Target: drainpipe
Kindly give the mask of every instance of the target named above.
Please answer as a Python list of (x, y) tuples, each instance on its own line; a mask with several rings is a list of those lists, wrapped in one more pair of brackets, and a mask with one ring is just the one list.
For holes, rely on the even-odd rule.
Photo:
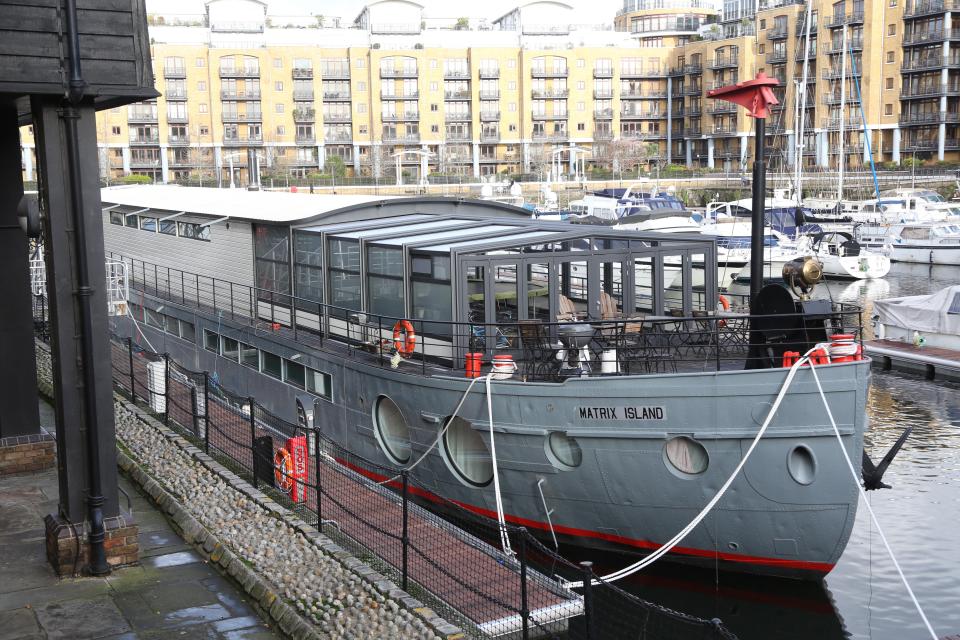
[(73, 217), (77, 263), (77, 288), (75, 292), (80, 308), (85, 420), (87, 429), (89, 484), (88, 504), (91, 526), (89, 538), (90, 550), (89, 573), (95, 576), (110, 574), (110, 567), (106, 560), (103, 509), (104, 500), (100, 478), (99, 437), (93, 361), (91, 288), (86, 243), (80, 168), (80, 148), (78, 131), (79, 107), (84, 97), (86, 86), (81, 73), (77, 10), (76, 0), (66, 0), (66, 16), (69, 57), (69, 79), (67, 97), (63, 110), (70, 178), (70, 198)]

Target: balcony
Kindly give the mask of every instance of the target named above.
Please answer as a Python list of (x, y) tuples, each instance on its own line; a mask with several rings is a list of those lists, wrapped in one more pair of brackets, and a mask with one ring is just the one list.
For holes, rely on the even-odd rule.
[(567, 98), (569, 95), (569, 89), (547, 89), (539, 90), (535, 89), (531, 91), (531, 97), (536, 99)]
[(667, 119), (667, 113), (645, 111), (647, 112), (639, 111), (634, 112), (632, 111), (620, 111), (620, 120), (656, 120)]
[(471, 77), (470, 71), (467, 69), (445, 69), (443, 75), (443, 79), (456, 80), (469, 80)]
[(483, 67), (479, 69), (479, 77), (482, 79), (494, 79), (499, 78), (500, 74), (499, 68), (483, 68)]
[(468, 142), (472, 140), (472, 135), (468, 132), (447, 132), (445, 135), (445, 141), (450, 142)]
[(141, 158), (131, 157), (130, 162), (130, 167), (134, 169), (157, 168), (161, 168), (161, 162), (159, 158)]
[[(903, 142), (902, 151), (910, 152), (921, 151), (929, 151), (933, 152), (938, 150), (938, 139), (927, 139), (923, 140), (908, 140)], [(949, 148), (947, 145), (945, 148)]]
[(186, 78), (186, 68), (179, 66), (172, 66), (166, 67), (165, 65), (163, 72), (165, 78), (177, 79)]
[(255, 78), (260, 76), (260, 68), (258, 67), (245, 67), (241, 68), (231, 67), (219, 67), (219, 74), (221, 78)]
[(730, 114), (737, 113), (738, 105), (723, 101), (715, 101), (708, 109), (708, 113), (715, 115), (720, 114)]
[(448, 112), (444, 114), (444, 120), (447, 122), (468, 122), (472, 120), (472, 112)]
[(956, 112), (921, 112), (915, 113), (900, 114), (899, 122), (900, 126), (915, 126), (939, 124), (943, 123), (954, 124), (960, 123), (960, 113)]
[(694, 105), (688, 105), (685, 110), (686, 117), (698, 117), (702, 115), (702, 110), (701, 105), (698, 104)]
[(612, 120), (613, 116), (613, 109), (599, 109), (593, 111), (593, 116), (595, 120)]
[(350, 111), (344, 112), (324, 112), (322, 116), (324, 123), (347, 123), (352, 121), (352, 115)]
[(418, 71), (416, 67), (394, 68), (380, 67), (380, 78), (418, 78)]
[(594, 78), (613, 78), (613, 67), (597, 67), (599, 68), (594, 68), (593, 73)]
[(728, 124), (715, 124), (711, 132), (715, 135), (720, 136), (727, 136), (736, 135), (738, 132), (738, 127), (736, 123), (730, 123)]
[(163, 97), (168, 101), (187, 101), (187, 93), (186, 89), (177, 89), (175, 90), (169, 90), (163, 93)]
[(694, 85), (690, 86), (685, 86), (682, 95), (687, 96), (698, 96), (702, 94), (702, 87), (699, 85)]
[(195, 161), (188, 157), (178, 157), (174, 156), (168, 160), (168, 166), (171, 168), (187, 168), (197, 166), (199, 165), (199, 162)]
[(392, 92), (381, 91), (381, 100), (415, 100), (419, 98), (419, 92), (413, 92), (401, 94), (397, 94)]
[(739, 56), (716, 56), (708, 65), (711, 70), (717, 70), (731, 68), (739, 68)]
[(844, 129), (858, 129), (862, 128), (863, 121), (860, 115), (851, 115), (844, 119), (838, 118), (824, 118), (821, 122), (821, 128), (831, 130), (839, 130), (842, 122)]
[(939, 83), (939, 77), (936, 85), (916, 87), (905, 87), (901, 90), (900, 99), (927, 99), (939, 97), (945, 95), (952, 97), (960, 96), (960, 84), (952, 84), (945, 86)]
[(305, 123), (314, 122), (316, 117), (316, 111), (312, 108), (299, 108), (293, 110), (293, 121), (299, 123)]
[(789, 31), (788, 26), (785, 24), (781, 26), (775, 26), (767, 30), (766, 34), (767, 40), (780, 40), (788, 38)]
[(500, 111), (488, 111), (480, 110), (480, 121), (486, 122), (493, 121), (499, 121), (500, 117)]
[(323, 79), (336, 80), (350, 80), (350, 70), (349, 65), (331, 65), (321, 67), (321, 76)]
[(243, 146), (259, 146), (263, 144), (263, 140), (262, 136), (248, 136), (244, 137), (223, 137), (223, 145), (232, 147)]
[(159, 145), (159, 135), (154, 136), (131, 136), (129, 139), (129, 144), (132, 146), (155, 145)]
[(804, 42), (797, 42), (794, 59), (801, 62), (805, 59), (812, 60), (816, 60), (818, 53), (817, 44), (816, 40), (811, 39), (811, 43), (809, 52), (806, 51), (806, 46)]
[(623, 79), (646, 79), (667, 77), (669, 75), (666, 67), (662, 68), (651, 69), (633, 68), (622, 68), (619, 76)]
[(324, 142), (349, 142), (353, 140), (352, 132), (347, 131), (342, 132), (326, 132), (324, 135)]
[(313, 101), (315, 94), (313, 88), (309, 89), (294, 89), (293, 94), (294, 100), (305, 101)]
[(239, 123), (258, 122), (262, 121), (262, 112), (254, 112), (250, 113), (222, 113), (222, 122), (227, 123)]
[(558, 141), (567, 141), (570, 135), (566, 132), (538, 132), (534, 131), (532, 135), (532, 139), (539, 142)]
[(501, 139), (498, 131), (481, 131), (480, 136), (480, 142), (497, 142)]
[(420, 139), (419, 134), (392, 134), (386, 133), (382, 136), (382, 140), (384, 143), (399, 144), (410, 144), (419, 143)]
[(177, 135), (170, 135), (167, 139), (168, 145), (173, 146), (186, 146), (190, 144), (190, 139), (189, 135), (185, 135), (181, 136)]
[(405, 111), (381, 115), (381, 121), (386, 122), (394, 122), (415, 121), (419, 121), (419, 111), (413, 110), (415, 111)]
[(906, 9), (905, 8), (904, 18), (913, 18), (944, 13), (948, 11), (960, 11), (960, 0), (918, 0)]
[(314, 75), (312, 66), (308, 68), (304, 67), (296, 67), (292, 69), (292, 79), (312, 79)]
[(133, 113), (128, 113), (128, 123), (154, 123), (158, 122), (158, 112), (135, 112)]
[(666, 139), (666, 133), (657, 131), (652, 132), (630, 131), (621, 131), (621, 137), (625, 139), (645, 141), (652, 140)]
[(336, 102), (349, 101), (351, 100), (351, 95), (349, 91), (345, 92), (341, 91), (323, 91), (322, 96), (324, 101)]
[(531, 68), (531, 78), (566, 78), (568, 75), (568, 69), (564, 67), (565, 68), (554, 68), (550, 69), (544, 68)]
[(843, 97), (843, 101), (847, 104), (859, 104), (860, 100), (854, 92), (847, 92), (846, 96), (841, 96), (841, 91), (831, 91), (822, 96), (822, 104), (827, 105), (839, 105), (841, 102), (841, 97)]
[(468, 101), (472, 98), (471, 93), (468, 89), (463, 91), (444, 91), (444, 99), (448, 101)]
[(860, 77), (862, 74), (862, 68), (858, 65), (854, 74), (854, 69), (848, 68), (845, 70), (838, 68), (829, 67), (822, 70), (821, 75), (822, 79), (829, 80), (839, 79), (842, 77), (850, 77), (853, 75)]
[[(831, 41), (823, 44), (822, 49), (822, 54), (829, 55), (842, 54), (844, 50), (844, 45), (841, 39), (835, 41)], [(847, 40), (848, 53), (850, 49), (856, 51), (862, 51), (863, 47), (863, 41), (860, 37)]]
[(171, 124), (182, 124), (188, 122), (188, 116), (186, 113), (180, 114), (172, 114), (168, 113), (166, 117), (167, 122)]
[(701, 135), (701, 129), (699, 126), (693, 127), (695, 126), (687, 126), (684, 130), (684, 136), (697, 136)]
[(960, 31), (952, 31), (948, 34), (943, 29), (933, 29), (929, 30), (916, 30), (905, 35), (902, 42), (903, 46), (925, 45), (942, 43), (946, 40), (955, 41), (960, 41)]
[(533, 113), (531, 117), (535, 121), (558, 120), (565, 120), (569, 117), (567, 113)]
[(825, 26), (828, 28), (834, 28), (841, 27), (846, 24), (847, 25), (863, 24), (864, 20), (864, 12), (855, 12), (848, 14), (836, 14), (829, 18), (828, 19)]
[(937, 70), (946, 68), (951, 69), (960, 68), (960, 56), (955, 55), (945, 59), (940, 54), (929, 58), (920, 59), (908, 61), (906, 59), (901, 66), (901, 72), (919, 72), (933, 70)]
[(786, 63), (788, 57), (785, 49), (782, 51), (778, 51), (772, 52), (766, 55), (766, 60), (767, 64), (781, 64)]
[(608, 141), (613, 139), (613, 135), (612, 131), (602, 130), (595, 130), (593, 134), (593, 139), (596, 141)]
[[(805, 36), (807, 31), (805, 16), (801, 16), (796, 25), (796, 36)], [(810, 33), (812, 37), (816, 37), (818, 30), (818, 22), (815, 18), (811, 23)]]
[(479, 93), (479, 100), (497, 100), (500, 98), (500, 94), (499, 90), (480, 90)]
[(295, 144), (316, 144), (316, 136), (313, 134), (297, 134), (295, 137)]
[(262, 96), (260, 89), (250, 89), (243, 91), (239, 91), (221, 90), (220, 95), (221, 100), (234, 101), (260, 100)]
[(683, 68), (685, 74), (690, 75), (698, 75), (702, 74), (703, 68), (702, 64), (686, 64)]

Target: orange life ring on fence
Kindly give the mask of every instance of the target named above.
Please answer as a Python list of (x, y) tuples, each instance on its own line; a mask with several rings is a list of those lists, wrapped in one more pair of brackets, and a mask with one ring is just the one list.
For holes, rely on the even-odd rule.
[(719, 297), (719, 302), (725, 312), (730, 310), (730, 302), (722, 293)]
[(409, 320), (403, 319), (397, 321), (393, 329), (393, 335), (394, 347), (399, 354), (406, 357), (414, 352), (416, 345), (416, 335), (413, 326)]
[(275, 452), (274, 459), (274, 472), (275, 484), (277, 488), (284, 492), (291, 492), (294, 483), (293, 476), (293, 460), (291, 454), (284, 448), (280, 448)]

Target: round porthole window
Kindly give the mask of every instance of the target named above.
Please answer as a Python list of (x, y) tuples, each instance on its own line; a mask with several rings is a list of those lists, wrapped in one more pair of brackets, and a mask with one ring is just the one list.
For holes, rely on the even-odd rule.
[(798, 445), (792, 449), (788, 455), (787, 464), (788, 470), (792, 478), (798, 483), (802, 485), (809, 485), (814, 481), (816, 474), (816, 460), (812, 451), (805, 445)]
[(570, 469), (578, 467), (582, 462), (582, 451), (576, 439), (572, 438), (561, 432), (551, 432), (547, 438), (547, 449), (548, 457), (555, 466), (566, 469)]
[(697, 441), (687, 436), (680, 436), (669, 439), (664, 445), (664, 458), (669, 468), (673, 471), (686, 476), (698, 475), (707, 470), (709, 463), (709, 455), (704, 446)]
[(406, 464), (410, 459), (411, 452), (409, 436), (409, 427), (399, 408), (393, 400), (386, 396), (380, 396), (375, 403), (373, 415), (377, 441), (389, 459), (398, 464)]
[(473, 429), (470, 423), (459, 417), (455, 417), (449, 424), (442, 440), (444, 457), (454, 473), (465, 483), (475, 486), (485, 486), (491, 482), (493, 477), (493, 469), (491, 456), (488, 448), (481, 435)]

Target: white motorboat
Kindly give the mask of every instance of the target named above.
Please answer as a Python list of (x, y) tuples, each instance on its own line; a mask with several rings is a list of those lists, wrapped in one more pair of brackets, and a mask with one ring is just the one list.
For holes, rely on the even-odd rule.
[(890, 258), (882, 253), (869, 250), (861, 246), (850, 233), (833, 231), (805, 236), (800, 246), (802, 255), (811, 255), (817, 258), (821, 264), (824, 277), (844, 279), (872, 279), (885, 277), (891, 268)]
[(929, 346), (956, 350), (960, 350), (960, 285), (953, 285), (933, 294), (893, 298), (875, 301), (874, 308), (876, 315), (875, 331), (877, 339), (896, 340), (911, 343), (917, 346)]
[(857, 239), (861, 245), (870, 249), (881, 249), (892, 261), (931, 264), (960, 265), (960, 222), (929, 222), (927, 223), (904, 223), (885, 226), (863, 226), (858, 229)]

